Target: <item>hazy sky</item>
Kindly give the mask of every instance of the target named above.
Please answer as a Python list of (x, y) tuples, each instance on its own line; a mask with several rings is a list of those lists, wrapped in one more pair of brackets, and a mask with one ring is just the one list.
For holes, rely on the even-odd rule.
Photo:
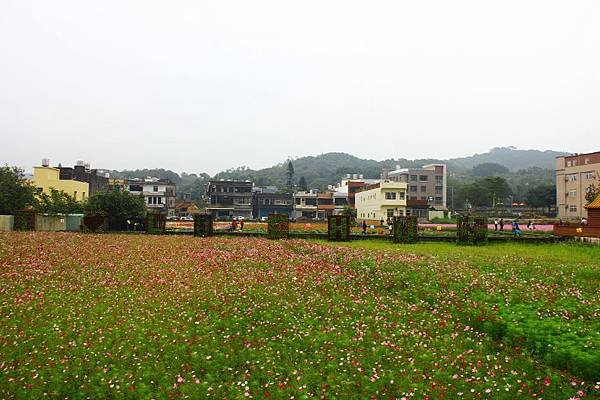
[(292, 157), (340, 151), (375, 159), (465, 156), (497, 146), (586, 152), (600, 150), (600, 0), (403, 1), (162, 1), (0, 0), (0, 162), (30, 167), (45, 157), (68, 166), (81, 158), (100, 168), (164, 167), (179, 171), (214, 173), (240, 164), (260, 169)]

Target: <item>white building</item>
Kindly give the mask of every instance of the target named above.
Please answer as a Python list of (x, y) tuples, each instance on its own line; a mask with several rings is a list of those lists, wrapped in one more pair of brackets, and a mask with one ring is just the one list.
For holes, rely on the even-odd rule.
[(355, 201), (357, 212), (357, 219), (360, 220), (374, 221), (387, 220), (387, 218), (395, 216), (406, 216), (407, 197), (407, 190), (408, 184), (405, 182), (396, 182), (388, 180), (381, 180), (379, 183), (368, 186), (366, 190), (356, 193), (355, 197)]
[(175, 205), (176, 185), (169, 180), (163, 180), (153, 177), (148, 177), (144, 179), (134, 178), (136, 179), (129, 179), (125, 181), (124, 189), (134, 194), (142, 194), (148, 210), (161, 210), (167, 212), (168, 216), (175, 216)]

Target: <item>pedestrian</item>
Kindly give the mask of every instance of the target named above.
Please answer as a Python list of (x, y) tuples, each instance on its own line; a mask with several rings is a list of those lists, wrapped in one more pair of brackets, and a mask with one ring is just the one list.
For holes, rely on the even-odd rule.
[(502, 217), (499, 222), (500, 230), (501, 231), (503, 231), (504, 227), (504, 221)]
[(532, 224), (531, 220), (528, 220), (527, 229), (530, 230), (531, 230), (531, 226)]
[(232, 231), (236, 231), (237, 229), (237, 220), (235, 219), (234, 218), (231, 224), (231, 229)]
[(385, 226), (384, 225), (384, 221), (383, 217), (381, 217), (380, 224), (381, 227)]
[(499, 230), (498, 229), (498, 222), (499, 222), (497, 218), (494, 219), (494, 223), (495, 231)]
[(244, 225), (244, 220), (242, 219), (239, 224), (240, 224), (240, 231), (243, 231)]
[(365, 235), (366, 235), (367, 231), (367, 224), (365, 220), (363, 220), (362, 225), (362, 234)]
[(521, 236), (521, 231), (517, 221), (516, 220), (512, 222), (512, 226), (513, 232), (516, 238)]
[(588, 222), (586, 218), (584, 217), (582, 217), (581, 220), (581, 226), (586, 226)]

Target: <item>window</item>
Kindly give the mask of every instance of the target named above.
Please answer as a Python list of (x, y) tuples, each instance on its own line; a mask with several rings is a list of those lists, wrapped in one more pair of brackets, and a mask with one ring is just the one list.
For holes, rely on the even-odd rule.
[(157, 200), (158, 204), (162, 204), (162, 197), (157, 197)]
[(575, 190), (571, 190), (568, 192), (568, 196), (571, 197), (576, 197), (577, 191)]
[(141, 192), (143, 189), (141, 185), (129, 185), (129, 191)]
[(417, 181), (417, 175), (410, 175), (410, 181)]
[(427, 192), (427, 187), (425, 186), (421, 186), (420, 189), (421, 192)]
[(396, 192), (385, 192), (385, 199), (388, 200), (396, 200)]
[(387, 217), (390, 218), (394, 216), (394, 210), (392, 209), (387, 209)]
[(428, 200), (426, 196), (421, 196), (420, 200), (426, 200), (424, 201)]
[(589, 158), (585, 158), (584, 163), (585, 164), (589, 164), (590, 160)]
[(406, 192), (403, 191), (399, 192), (399, 198), (400, 200), (404, 200), (405, 198), (405, 193)]
[(423, 182), (427, 182), (428, 180), (428, 176), (426, 175), (420, 175), (419, 177), (419, 181)]
[(438, 185), (442, 185), (443, 183), (443, 176), (439, 175), (436, 175), (435, 178), (435, 183)]
[(153, 192), (158, 192), (158, 186), (153, 186)]
[(591, 180), (595, 179), (595, 175), (593, 171), (588, 171), (583, 173), (583, 179), (590, 180)]
[(443, 198), (441, 197), (435, 197), (435, 202), (437, 203), (441, 203), (443, 200)]
[(567, 167), (571, 167), (572, 166), (572, 162), (570, 161), (567, 162)]
[(85, 200), (86, 194), (85, 192), (82, 192), (82, 200)]
[(77, 191), (74, 191), (73, 196), (76, 200), (77, 197)]
[(567, 176), (567, 181), (568, 181), (572, 182), (577, 181), (577, 174), (570, 174), (568, 175)]
[(569, 212), (577, 212), (577, 206), (575, 205), (570, 205), (569, 208)]
[(409, 189), (410, 192), (417, 192), (417, 186), (410, 186)]
[(443, 192), (443, 186), (436, 186), (435, 189), (435, 194), (442, 194)]

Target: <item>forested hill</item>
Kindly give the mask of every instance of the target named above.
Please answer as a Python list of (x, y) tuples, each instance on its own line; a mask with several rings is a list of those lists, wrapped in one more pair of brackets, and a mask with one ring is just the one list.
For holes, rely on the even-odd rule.
[[(328, 153), (315, 156), (302, 157), (292, 160), (296, 182), (300, 177), (304, 177), (309, 188), (324, 188), (329, 184), (333, 184), (339, 181), (345, 174), (352, 173), (363, 174), (365, 178), (379, 178), (383, 167), (394, 169), (397, 164), (404, 168), (411, 167), (420, 167), (426, 164), (435, 163), (445, 163), (451, 175), (468, 175), (472, 168), (481, 164), (497, 164), (505, 167), (511, 172), (528, 169), (532, 167), (553, 170), (555, 166), (555, 157), (566, 154), (561, 152), (532, 150), (520, 150), (510, 147), (492, 149), (486, 153), (465, 157), (445, 160), (433, 159), (420, 159), (416, 160), (394, 159), (379, 161), (359, 158), (345, 153)], [(287, 161), (272, 167), (258, 170), (253, 170), (243, 166), (218, 173), (215, 177), (225, 179), (251, 179), (259, 185), (271, 185), (284, 186), (286, 181)]]

